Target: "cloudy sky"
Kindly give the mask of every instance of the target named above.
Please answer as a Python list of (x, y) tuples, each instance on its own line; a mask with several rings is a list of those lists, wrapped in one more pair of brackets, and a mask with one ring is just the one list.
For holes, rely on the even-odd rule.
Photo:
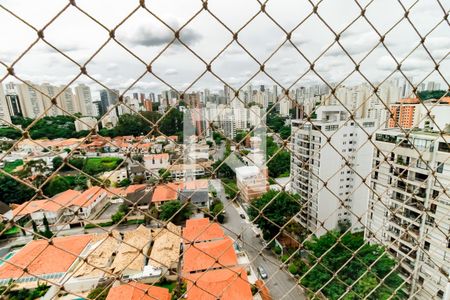
[[(0, 0), (0, 80), (7, 76), (5, 65), (10, 66), (37, 38), (36, 32), (5, 10), (9, 10), (37, 29), (44, 29), (45, 40), (80, 64), (86, 63), (109, 38), (108, 30), (117, 27), (116, 39), (133, 53), (135, 58), (113, 39), (86, 64), (89, 75), (111, 88), (125, 89), (134, 83), (146, 70), (145, 64), (152, 63), (152, 71), (173, 87), (184, 91), (207, 69), (204, 62), (212, 63), (212, 70), (226, 82), (235, 88), (239, 88), (253, 76), (252, 83), (274, 85), (274, 80), (259, 72), (258, 61), (265, 64), (265, 69), (277, 82), (286, 87), (293, 84), (306, 85), (322, 81), (311, 71), (305, 57), (314, 62), (323, 51), (327, 51), (315, 63), (315, 70), (328, 82), (341, 82), (354, 70), (354, 65), (339, 45), (334, 43), (335, 37), (331, 30), (341, 33), (340, 42), (357, 63), (366, 56), (359, 69), (371, 81), (383, 80), (397, 68), (388, 51), (379, 43), (379, 36), (369, 23), (361, 17), (349, 26), (362, 12), (354, 0), (314, 0), (313, 3), (321, 2), (318, 8), (318, 16), (312, 13), (312, 4), (306, 0), (268, 0), (266, 7), (267, 14), (261, 13), (261, 5), (257, 0), (208, 0), (208, 9), (233, 32), (239, 31), (238, 40), (252, 56), (234, 41), (220, 56), (216, 56), (233, 38), (233, 34), (207, 11), (202, 10), (202, 0), (147, 0), (147, 10), (139, 7), (139, 1), (97, 0), (77, 0), (76, 5), (90, 16), (71, 6), (59, 15), (50, 25), (46, 26), (69, 2), (60, 0)], [(400, 61), (413, 51), (402, 65), (402, 71), (417, 82), (423, 80), (434, 68), (434, 63), (421, 45), (415, 50), (420, 41), (418, 34), (426, 36), (425, 45), (436, 61), (441, 61), (440, 66), (444, 79), (435, 71), (425, 81), (438, 80), (446, 87), (450, 74), (450, 25), (443, 18), (450, 7), (450, 1), (424, 0), (366, 0), (357, 2), (362, 6), (368, 5), (365, 15), (380, 34), (386, 34), (385, 43), (389, 51)], [(13, 66), (19, 78), (39, 83), (68, 84), (79, 72), (78, 66), (40, 40)], [(148, 73), (130, 89), (146, 92), (168, 89), (167, 85)], [(205, 88), (219, 89), (224, 84), (208, 72), (187, 91)], [(180, 39), (192, 49), (201, 59), (177, 41), (167, 47), (175, 35), (167, 26), (180, 31)], [(352, 84), (364, 81), (360, 74), (352, 74), (343, 84)], [(284, 28), (286, 32), (292, 31), (292, 40), (296, 47), (288, 43), (280, 47), (286, 39), (286, 34), (274, 21)], [(87, 77), (82, 75), (75, 83), (88, 83), (95, 89), (101, 88)], [(410, 9), (409, 18), (419, 33), (405, 19), (403, 6)], [(260, 12), (248, 25), (241, 29), (257, 12)], [(2, 83), (14, 80), (8, 76)], [(402, 76), (397, 72), (394, 77)], [(97, 20), (103, 27), (91, 19)]]

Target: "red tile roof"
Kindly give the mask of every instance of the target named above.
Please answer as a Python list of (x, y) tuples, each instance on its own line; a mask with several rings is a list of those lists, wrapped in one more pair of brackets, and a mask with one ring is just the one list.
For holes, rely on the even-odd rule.
[(216, 223), (211, 223), (206, 217), (201, 219), (190, 219), (186, 221), (186, 226), (183, 230), (183, 238), (185, 241), (185, 243), (204, 241), (214, 240), (218, 239), (222, 239), (226, 236), (224, 232), (220, 225)]
[(66, 207), (70, 206), (73, 200), (82, 194), (78, 191), (72, 190), (67, 190), (63, 192), (56, 195), (47, 201), (44, 205), (42, 209), (42, 210), (55, 212)]
[(135, 192), (143, 190), (147, 187), (146, 186), (145, 184), (136, 184), (134, 185), (129, 185), (129, 186), (125, 188), (125, 194), (135, 193)]
[[(0, 266), (0, 278), (2, 279), (26, 277), (36, 275), (66, 272), (91, 240), (91, 235), (77, 235), (79, 236), (58, 237), (53, 239), (53, 245), (49, 245), (48, 240), (34, 240), (29, 243), (6, 262)], [(27, 268), (29, 274), (23, 272), (23, 268)]]
[(192, 272), (206, 270), (210, 268), (229, 267), (237, 264), (237, 257), (234, 250), (233, 241), (228, 237), (224, 239), (208, 242), (185, 245), (183, 269), (183, 273), (187, 273)]
[(198, 180), (194, 180), (185, 182), (184, 181), (182, 185), (184, 190), (193, 190), (204, 189), (208, 189), (208, 180), (206, 179), (200, 179)]
[(103, 188), (96, 186), (94, 186), (85, 191), (80, 195), (76, 198), (74, 200), (71, 205), (73, 205), (81, 207), (87, 207), (92, 204), (95, 200), (95, 199), (101, 195), (106, 192)]
[(242, 300), (249, 300), (253, 299), (251, 289), (248, 280), (245, 268), (234, 267), (236, 268), (215, 270), (187, 275), (185, 279), (187, 282), (187, 300), (214, 300), (218, 299), (225, 300), (233, 300), (237, 299)]
[(180, 184), (176, 183), (169, 183), (165, 184), (162, 184), (157, 186), (154, 191), (153, 194), (151, 202), (161, 202), (166, 201), (177, 200), (178, 196), (178, 191), (180, 188)]
[(124, 284), (111, 288), (107, 296), (106, 300), (170, 300), (171, 298), (170, 294), (168, 289), (149, 285), (136, 282), (129, 282), (131, 283)]
[(15, 208), (13, 210), (13, 214), (15, 217), (18, 216), (22, 216), (30, 214), (39, 210), (42, 209), (47, 200), (35, 200), (33, 201), (28, 201), (21, 204)]

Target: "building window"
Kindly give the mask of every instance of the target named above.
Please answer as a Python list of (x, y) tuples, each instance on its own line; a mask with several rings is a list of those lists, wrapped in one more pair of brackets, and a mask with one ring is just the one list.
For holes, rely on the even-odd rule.
[(441, 290), (440, 289), (437, 293), (437, 297), (441, 299), (443, 299), (444, 295), (444, 292)]
[(450, 145), (448, 143), (440, 142), (438, 146), (438, 151), (440, 151), (450, 153)]

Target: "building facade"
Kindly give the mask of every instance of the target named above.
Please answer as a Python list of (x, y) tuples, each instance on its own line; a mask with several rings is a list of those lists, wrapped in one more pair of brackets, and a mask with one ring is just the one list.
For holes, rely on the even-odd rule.
[(306, 228), (319, 236), (342, 225), (351, 226), (352, 231), (363, 231), (368, 204), (369, 189), (362, 181), (360, 176), (365, 177), (370, 175), (373, 146), (367, 142), (368, 135), (375, 130), (375, 122), (368, 120), (349, 120), (344, 108), (336, 106), (325, 107), (317, 109), (317, 120), (311, 123), (298, 120), (292, 120), (291, 165), (292, 191), (300, 195), (302, 199), (306, 201), (298, 221)]
[(374, 154), (369, 207), (369, 215), (365, 235), (366, 239), (375, 243), (382, 243), (393, 257), (400, 263), (399, 271), (402, 277), (411, 286), (411, 294), (416, 293), (415, 299), (450, 299), (450, 283), (448, 279), (450, 260), (450, 240), (449, 236), (450, 224), (448, 216), (450, 212), (450, 200), (447, 188), (450, 182), (450, 148), (448, 143), (450, 139), (450, 134), (445, 134), (444, 138), (438, 134), (419, 130), (412, 132), (408, 138), (397, 128), (377, 132), (373, 139), (377, 149)]

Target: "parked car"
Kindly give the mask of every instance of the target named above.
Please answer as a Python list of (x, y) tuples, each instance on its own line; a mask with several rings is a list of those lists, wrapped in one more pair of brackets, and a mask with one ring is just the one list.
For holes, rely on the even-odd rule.
[(267, 273), (266, 272), (262, 266), (258, 266), (258, 268), (257, 269), (259, 274), (262, 279), (267, 279), (268, 277)]
[(246, 219), (246, 216), (242, 213), (241, 212), (240, 216), (242, 219)]

